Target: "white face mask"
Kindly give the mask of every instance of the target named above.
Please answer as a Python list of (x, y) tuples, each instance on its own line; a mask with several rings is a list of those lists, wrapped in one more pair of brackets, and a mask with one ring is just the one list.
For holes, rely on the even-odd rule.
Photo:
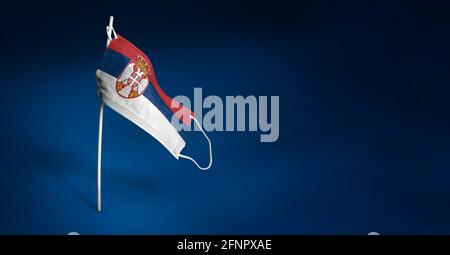
[[(166, 95), (157, 82), (155, 77), (153, 68), (147, 56), (143, 53), (135, 46), (121, 36), (112, 39), (102, 58), (101, 62), (96, 73), (98, 90), (101, 97), (105, 104), (131, 121), (151, 135), (161, 143), (176, 159), (181, 158), (190, 160), (196, 164), (196, 166), (202, 170), (206, 170), (210, 168), (212, 164), (212, 155), (211, 142), (192, 112)], [(210, 158), (209, 163), (206, 167), (201, 167), (195, 160), (190, 157), (180, 153), (186, 144), (181, 136), (169, 121), (174, 114), (185, 124), (190, 125), (192, 119), (200, 129), (208, 141)]]

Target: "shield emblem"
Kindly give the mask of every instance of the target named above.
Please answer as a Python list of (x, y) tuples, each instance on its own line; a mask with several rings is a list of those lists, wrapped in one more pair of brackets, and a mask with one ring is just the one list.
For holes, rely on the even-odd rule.
[(149, 83), (148, 79), (150, 72), (148, 65), (142, 57), (138, 57), (135, 61), (131, 61), (124, 70), (116, 82), (116, 90), (119, 95), (124, 98), (130, 99), (135, 98), (142, 95)]

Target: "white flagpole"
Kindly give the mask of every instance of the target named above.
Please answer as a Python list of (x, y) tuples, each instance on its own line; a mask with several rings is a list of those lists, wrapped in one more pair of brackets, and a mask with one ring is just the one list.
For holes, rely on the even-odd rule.
[[(103, 117), (103, 113), (104, 103), (102, 99), (100, 99), (99, 119), (98, 136), (98, 150), (97, 171), (97, 200), (98, 198), (97, 211), (100, 212), (101, 210), (101, 159), (102, 137)], [(114, 16), (110, 16), (109, 23), (107, 30), (108, 35), (107, 42), (106, 46), (108, 46), (111, 40), (110, 41), (113, 25)]]
[(104, 104), (102, 99), (101, 98), (100, 104), (99, 117), (98, 138), (98, 150), (97, 171), (97, 211), (100, 212), (101, 210), (101, 157), (102, 137), (102, 132), (103, 116), (103, 112)]

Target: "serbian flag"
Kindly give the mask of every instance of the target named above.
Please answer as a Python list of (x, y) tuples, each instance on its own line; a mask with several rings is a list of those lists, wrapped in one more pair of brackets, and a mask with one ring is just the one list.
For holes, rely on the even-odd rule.
[(112, 40), (104, 52), (96, 73), (99, 93), (104, 103), (152, 135), (161, 143), (177, 158), (180, 152), (184, 147), (185, 143), (181, 136), (173, 134), (178, 133), (170, 122), (173, 114), (186, 125), (190, 125), (194, 113), (167, 95), (159, 85), (156, 79), (153, 67), (149, 59), (143, 52), (130, 42), (123, 37), (119, 35)]

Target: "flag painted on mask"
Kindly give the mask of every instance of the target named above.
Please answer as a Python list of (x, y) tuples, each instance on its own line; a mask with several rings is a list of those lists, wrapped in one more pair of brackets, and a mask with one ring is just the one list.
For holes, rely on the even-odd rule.
[(177, 158), (185, 143), (170, 122), (173, 116), (175, 116), (186, 125), (190, 125), (194, 113), (184, 106), (177, 102), (167, 95), (159, 85), (156, 79), (153, 67), (148, 57), (140, 50), (130, 42), (120, 35), (112, 40), (104, 52), (96, 73), (99, 93), (106, 105), (119, 113), (155, 137), (162, 144)]

